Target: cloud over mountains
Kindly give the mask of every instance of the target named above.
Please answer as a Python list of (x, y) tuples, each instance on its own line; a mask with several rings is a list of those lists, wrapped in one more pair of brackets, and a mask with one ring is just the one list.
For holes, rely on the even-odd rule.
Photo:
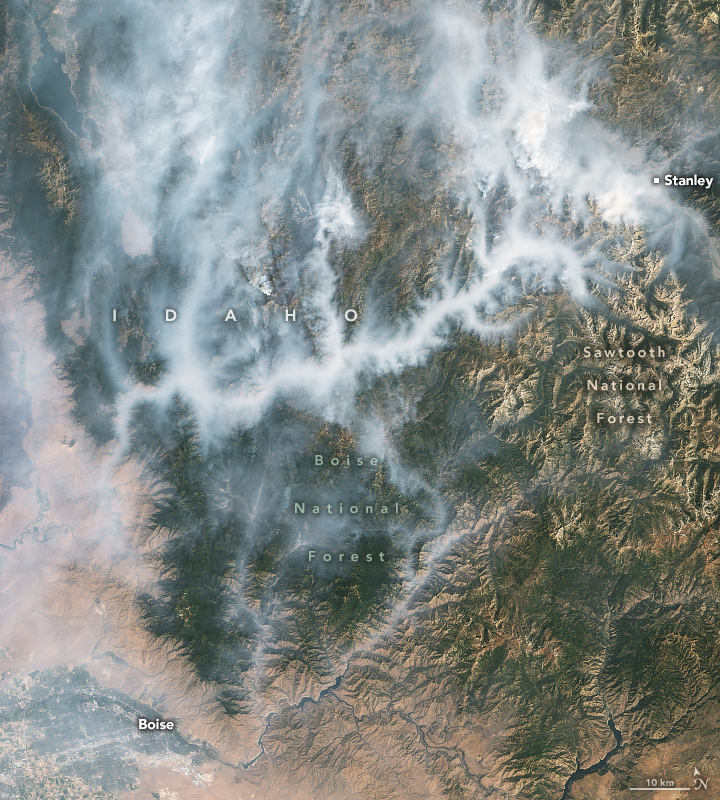
[[(582, 744), (545, 764), (535, 797), (557, 789), (582, 760), (595, 763), (613, 744), (604, 714), (627, 712), (589, 692), (590, 685), (625, 687), (622, 669), (608, 679), (577, 658), (571, 615), (597, 663), (604, 663), (599, 632), (611, 623), (577, 604), (625, 567), (617, 552), (637, 541), (603, 504), (612, 493), (600, 462), (638, 482), (622, 486), (653, 533), (676, 514), (674, 486), (662, 485), (660, 511), (646, 504), (651, 480), (671, 474), (666, 430), (610, 444), (583, 422), (583, 398), (574, 391), (571, 348), (585, 336), (610, 347), (630, 337), (680, 337), (697, 358), (672, 361), (673, 379), (701, 373), (711, 347), (686, 308), (715, 300), (709, 285), (716, 253), (701, 206), (651, 183), (667, 156), (655, 141), (640, 143), (606, 116), (601, 93), (613, 81), (606, 52), (594, 56), (571, 38), (550, 37), (516, 4), (333, 2), (81, 2), (28, 13), (14, 4), (8, 13), (2, 97), (19, 121), (3, 120), (5, 227), (3, 363), (7, 365), (4, 447), (14, 467), (2, 473), (4, 555), (21, 597), (4, 616), (20, 672), (38, 661), (28, 629), (47, 642), (41, 667), (65, 657), (182, 720), (189, 738), (210, 742), (243, 775), (269, 769), (282, 787), (304, 751), (291, 734), (328, 716), (352, 737), (362, 730), (380, 748), (386, 719), (396, 765), (405, 741), (412, 775), (420, 762), (438, 798), (453, 784), (477, 788), (479, 769), (461, 748), (465, 733), (496, 779), (527, 743), (505, 697), (522, 695), (522, 676), (504, 663), (526, 664), (536, 688), (541, 670), (566, 669), (589, 699), (578, 713), (572, 688), (553, 672), (562, 700), (523, 705), (527, 718), (554, 728), (553, 713), (577, 713)], [(87, 138), (79, 139), (31, 87), (56, 68), (42, 54), (39, 24), (64, 60)], [(596, 583), (562, 584), (562, 615), (546, 619), (550, 574), (572, 574), (571, 551)], [(398, 517), (338, 515), (338, 503), (401, 507)], [(320, 518), (292, 514), (295, 502), (334, 508)], [(496, 732), (477, 745), (473, 714)], [(308, 550), (334, 556), (308, 566)], [(359, 553), (359, 561), (340, 564), (338, 553)], [(337, 782), (338, 798), (357, 784)]]

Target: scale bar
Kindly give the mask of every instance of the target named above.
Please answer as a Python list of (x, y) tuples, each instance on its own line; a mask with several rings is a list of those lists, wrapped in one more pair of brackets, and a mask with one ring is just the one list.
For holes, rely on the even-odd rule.
[(651, 792), (664, 791), (690, 791), (690, 787), (659, 787), (637, 788), (631, 787), (628, 791), (647, 791)]

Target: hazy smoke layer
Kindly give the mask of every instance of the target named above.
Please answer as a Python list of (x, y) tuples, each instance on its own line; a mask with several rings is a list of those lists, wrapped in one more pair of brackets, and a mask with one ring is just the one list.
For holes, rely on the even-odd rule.
[[(481, 343), (508, 331), (496, 316), (532, 292), (562, 286), (580, 302), (593, 303), (589, 287), (631, 269), (623, 242), (635, 237), (634, 254), (653, 248), (666, 269), (675, 270), (704, 232), (703, 223), (653, 184), (651, 165), (594, 117), (588, 89), (603, 76), (600, 66), (580, 62), (569, 44), (543, 42), (530, 33), (516, 9), (493, 12), (468, 3), (241, 2), (81, 0), (70, 11), (29, 17), (16, 8), (24, 63), (34, 86), (48, 85), (50, 44), (36, 31), (39, 23), (65, 57), (78, 106), (64, 132), (64, 150), (48, 168), (46, 193), (67, 216), (50, 220), (65, 248), (44, 237), (46, 262), (63, 266), (33, 279), (46, 308), (46, 335), (58, 362), (42, 368), (73, 391), (55, 412), (59, 428), (73, 415), (104, 449), (95, 452), (86, 438), (65, 463), (73, 463), (71, 495), (85, 486), (87, 540), (99, 537), (91, 552), (65, 537), (63, 559), (94, 564), (82, 578), (95, 587), (106, 564), (119, 598), (116, 608), (158, 640), (176, 642), (197, 668), (199, 705), (212, 702), (229, 716), (264, 711), (285, 696), (316, 695), (378, 621), (375, 608), (387, 619), (419, 578), (411, 557), (419, 544), (446, 532), (450, 511), (429, 452), (410, 459), (397, 443), (418, 399), (399, 376), (428, 367), (460, 331)], [(309, 550), (353, 548), (375, 559), (356, 624), (344, 640), (296, 622)], [(295, 503), (338, 505), (367, 499), (403, 514), (298, 517)], [(365, 458), (365, 471), (321, 472), (313, 458), (338, 454)], [(306, 663), (307, 638), (320, 667), (287, 690), (278, 676)], [(21, 388), (6, 381), (18, 423), (30, 424)], [(7, 485), (36, 484), (21, 457)], [(19, 448), (16, 425), (0, 441), (12, 454)], [(461, 454), (469, 462), (484, 445), (479, 433)], [(381, 566), (378, 553), (396, 553), (399, 568)], [(371, 456), (380, 461), (379, 477), (366, 469)], [(318, 575), (333, 577), (337, 569), (318, 563)], [(82, 113), (85, 138), (71, 132)]]
[[(342, 422), (350, 420), (359, 376), (392, 371), (425, 360), (432, 348), (442, 346), (448, 320), (480, 333), (488, 328), (483, 315), (517, 299), (524, 288), (560, 281), (581, 299), (596, 266), (613, 267), (612, 255), (599, 245), (599, 222), (679, 229), (669, 250), (671, 265), (681, 256), (686, 220), (651, 183), (646, 165), (592, 119), (586, 96), (593, 75), (567, 51), (542, 45), (508, 17), (487, 18), (462, 5), (373, 6), (305, 4), (283, 10), (262, 5), (122, 2), (109, 9), (88, 2), (72, 21), (82, 68), (93, 73), (85, 98), (94, 133), (90, 158), (97, 176), (75, 276), (88, 294), (102, 273), (104, 285), (116, 286), (100, 303), (92, 325), (120, 392), (120, 433), (123, 437), (129, 411), (145, 398), (161, 406), (180, 393), (199, 415), (201, 437), (224, 437), (235, 425), (252, 425), (278, 396)], [(409, 304), (401, 321), (383, 314), (371, 284), (355, 288), (360, 320), (347, 323), (338, 285), (339, 253), (358, 248), (371, 232), (367, 211), (347, 184), (350, 157), (369, 179), (404, 182), (425, 199), (445, 195), (468, 220), (469, 273), (461, 282), (449, 272), (453, 230), (446, 230), (446, 247), (434, 253), (432, 289)], [(133, 380), (114, 355), (118, 326), (110, 323), (110, 306), (126, 316), (128, 296), (142, 292), (141, 312), (165, 371), (151, 391)], [(387, 165), (388, 152), (398, 136), (405, 142), (404, 163)], [(286, 322), (283, 308), (298, 299), (298, 323)], [(164, 308), (177, 309), (177, 322), (164, 322)], [(239, 322), (224, 321), (230, 308)]]

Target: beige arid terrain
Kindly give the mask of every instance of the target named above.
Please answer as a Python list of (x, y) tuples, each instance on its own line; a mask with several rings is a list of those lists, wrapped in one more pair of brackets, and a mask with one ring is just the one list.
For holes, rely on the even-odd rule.
[[(720, 177), (717, 58), (720, 7), (710, 2), (240, 4), (99, 2), (8, 3), (0, 14), (0, 797), (112, 800), (430, 800), (480, 798), (616, 800), (698, 798), (720, 797), (720, 678), (720, 270), (717, 187), (669, 189), (652, 181), (665, 173)], [(174, 721), (173, 731), (140, 731), (139, 719)]]

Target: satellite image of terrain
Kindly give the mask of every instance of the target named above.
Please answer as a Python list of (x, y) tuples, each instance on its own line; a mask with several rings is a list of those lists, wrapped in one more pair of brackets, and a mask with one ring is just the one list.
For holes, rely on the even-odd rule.
[(51, 800), (717, 800), (720, 796), (720, 1), (704, 0), (0, 0), (0, 799)]

